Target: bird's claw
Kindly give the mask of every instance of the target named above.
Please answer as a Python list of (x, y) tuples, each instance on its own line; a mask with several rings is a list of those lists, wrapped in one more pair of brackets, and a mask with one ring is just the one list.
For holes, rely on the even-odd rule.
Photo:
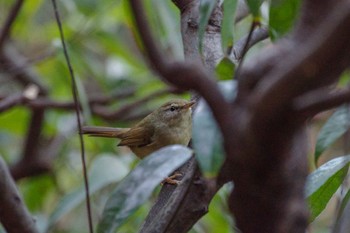
[(175, 179), (183, 176), (182, 175), (182, 174), (178, 172), (175, 172), (174, 174), (164, 179), (161, 183), (161, 185), (163, 185), (167, 183), (168, 184), (176, 185), (180, 184), (180, 181)]

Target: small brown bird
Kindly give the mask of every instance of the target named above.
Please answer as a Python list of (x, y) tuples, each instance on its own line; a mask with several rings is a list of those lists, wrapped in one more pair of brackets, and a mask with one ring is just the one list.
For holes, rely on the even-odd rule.
[[(115, 138), (122, 139), (117, 146), (128, 146), (132, 151), (136, 155), (141, 159), (162, 147), (174, 144), (179, 144), (187, 146), (191, 138), (192, 134), (191, 107), (196, 103), (178, 99), (170, 101), (160, 107), (147, 116), (134, 126), (130, 128), (122, 128), (100, 127), (87, 126), (83, 127), (83, 133), (91, 136)], [(171, 183), (168, 179), (166, 182)]]
[(91, 136), (115, 138), (122, 139), (117, 146), (128, 146), (139, 158), (143, 158), (153, 152), (165, 146), (175, 144), (188, 145), (191, 138), (192, 131), (191, 112), (191, 108), (195, 102), (191, 102), (184, 100), (172, 100), (162, 106), (147, 116), (134, 126), (130, 128), (121, 128), (101, 127), (87, 126), (83, 127), (83, 133)]

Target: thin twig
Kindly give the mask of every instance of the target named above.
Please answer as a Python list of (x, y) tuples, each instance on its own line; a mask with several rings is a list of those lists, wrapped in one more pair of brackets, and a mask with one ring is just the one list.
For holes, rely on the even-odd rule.
[[(59, 101), (53, 100), (48, 97), (41, 96), (35, 99), (27, 99), (21, 94), (16, 94), (8, 96), (0, 96), (0, 112), (7, 110), (12, 107), (21, 105), (22, 106), (26, 106), (35, 109), (44, 109), (42, 108), (49, 109), (51, 108), (56, 109), (65, 109), (69, 110), (75, 108), (74, 101)], [(113, 100), (126, 98), (132, 96), (135, 92), (135, 88), (131, 88), (123, 91), (114, 93), (109, 96), (101, 95), (97, 95), (89, 97), (88, 102), (90, 106), (97, 105), (105, 105), (110, 104)]]
[(83, 173), (85, 186), (86, 198), (86, 202), (89, 226), (89, 233), (93, 233), (93, 227), (91, 209), (90, 200), (89, 185), (87, 173), (85, 154), (84, 141), (82, 133), (82, 126), (79, 112), (79, 108), (80, 104), (79, 103), (77, 90), (77, 86), (73, 70), (68, 53), (68, 51), (65, 42), (62, 26), (58, 10), (56, 3), (56, 0), (52, 0), (53, 7), (58, 27), (60, 34), (61, 41), (63, 48), (64, 54), (69, 71), (71, 79), (73, 98), (74, 98), (76, 114), (77, 118), (77, 122), (79, 133), (79, 137), (81, 149), (81, 156), (83, 169)]
[(21, 104), (23, 100), (23, 98), (22, 94), (17, 94), (9, 96), (4, 99), (0, 101), (0, 113), (9, 109), (13, 107), (14, 106)]
[[(240, 74), (241, 69), (246, 53), (248, 50), (250, 46), (249, 46), (251, 43), (251, 39), (254, 31), (257, 26), (260, 25), (260, 22), (253, 20), (251, 24), (251, 27), (247, 37), (245, 41), (244, 40), (244, 45), (241, 51), (240, 57), (240, 61), (238, 65), (237, 69), (233, 78), (239, 81), (240, 81)], [(235, 51), (234, 49), (233, 51)]]
[[(265, 27), (261, 27), (259, 28), (255, 28), (253, 32), (243, 37), (236, 42), (232, 50), (231, 56), (230, 57), (237, 62), (241, 60), (245, 52), (243, 51), (248, 49), (257, 43), (267, 38), (268, 38), (268, 29)], [(251, 35), (251, 36), (248, 35), (252, 34)]]
[(120, 119), (124, 116), (129, 114), (129, 113), (143, 105), (147, 102), (157, 97), (165, 95), (174, 92), (174, 88), (169, 88), (161, 90), (150, 94), (136, 101), (129, 104), (127, 104), (112, 112), (107, 111), (105, 107), (101, 107), (97, 106), (92, 108), (92, 112), (95, 114), (108, 120), (108, 119), (113, 120)]
[(19, 12), (24, 1), (22, 0), (17, 0), (11, 9), (8, 16), (5, 21), (1, 31), (0, 34), (0, 51), (2, 51), (2, 49), (7, 38), (9, 37), (12, 25), (16, 18)]
[[(41, 78), (35, 71), (32, 67), (21, 67), (26, 60), (26, 58), (18, 52), (16, 48), (14, 48), (11, 44), (7, 44), (4, 48), (0, 57), (0, 68), (7, 72), (11, 73), (11, 74), (11, 76), (25, 87), (29, 85), (36, 85), (39, 89), (39, 95), (45, 95), (48, 93), (48, 89), (41, 80)], [(16, 72), (12, 74), (11, 71), (16, 70)]]

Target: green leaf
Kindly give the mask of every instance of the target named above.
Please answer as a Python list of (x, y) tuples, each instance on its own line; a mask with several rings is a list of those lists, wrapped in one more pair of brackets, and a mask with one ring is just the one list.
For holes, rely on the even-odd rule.
[(310, 174), (307, 180), (306, 189), (306, 194), (311, 212), (311, 221), (313, 221), (323, 210), (326, 206), (333, 195), (335, 193), (342, 183), (347, 174), (349, 166), (350, 160), (350, 156), (343, 156), (332, 160), (326, 163)]
[[(105, 187), (110, 184), (120, 181), (127, 174), (128, 170), (127, 166), (121, 162), (119, 158), (115, 156), (107, 155), (99, 155), (92, 165), (89, 176), (90, 191), (90, 195)], [(68, 213), (80, 204), (85, 200), (85, 189), (83, 185), (77, 189), (66, 195), (59, 203), (50, 217), (49, 222), (49, 227), (53, 225), (66, 214)]]
[(221, 30), (222, 42), (222, 48), (225, 50), (224, 53), (227, 54), (230, 52), (233, 46), (233, 39), (234, 23), (235, 13), (237, 5), (237, 0), (224, 0), (223, 9), (223, 18)]
[(21, 187), (21, 191), (23, 195), (25, 202), (27, 206), (30, 211), (36, 212), (42, 209), (45, 204), (45, 202), (50, 194), (50, 193), (54, 188), (52, 179), (53, 178), (48, 175), (42, 175), (44, 176), (39, 176), (29, 179), (22, 183)]
[(330, 146), (348, 130), (350, 126), (350, 120), (349, 107), (347, 106), (343, 106), (339, 108), (338, 108), (328, 120), (322, 128), (318, 136), (316, 144), (315, 155), (315, 162), (316, 164), (318, 160), (322, 153)]
[(233, 77), (235, 70), (235, 65), (228, 57), (224, 57), (219, 63), (216, 67), (216, 74), (219, 80), (231, 80)]
[(257, 17), (259, 17), (260, 13), (259, 10), (261, 5), (263, 1), (261, 0), (248, 0), (246, 1), (251, 13), (253, 14), (254, 18)]
[[(206, 177), (215, 177), (221, 167), (224, 160), (224, 153), (222, 145), (222, 138), (221, 133), (214, 118), (210, 109), (206, 103), (203, 99), (201, 99), (194, 113), (193, 126), (193, 147), (201, 170)], [(235, 98), (236, 90), (236, 82), (231, 80), (229, 81), (223, 81), (218, 84), (226, 99), (231, 101)]]
[(203, 40), (206, 28), (208, 24), (209, 19), (214, 9), (217, 2), (216, 0), (202, 0), (200, 1), (199, 14), (200, 12), (199, 21), (199, 26), (198, 30), (199, 40), (199, 51), (201, 52), (202, 50)]
[(300, 5), (300, 0), (272, 0), (270, 5), (269, 18), (269, 24), (270, 34), (272, 39), (275, 40), (279, 38), (285, 34), (291, 29), (294, 24), (296, 18), (299, 11)]
[(164, 179), (173, 171), (187, 161), (192, 156), (192, 151), (186, 147), (178, 145), (173, 145), (161, 149), (153, 153), (142, 160), (139, 164), (117, 187), (113, 192), (106, 203), (102, 218), (98, 226), (97, 233), (111, 233), (116, 231), (116, 229), (120, 227), (128, 217), (136, 211), (150, 196), (152, 192), (160, 183)]

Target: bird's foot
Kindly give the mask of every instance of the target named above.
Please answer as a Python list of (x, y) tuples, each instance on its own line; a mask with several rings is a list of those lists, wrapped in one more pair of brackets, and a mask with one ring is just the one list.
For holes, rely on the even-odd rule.
[(161, 183), (161, 185), (163, 185), (167, 183), (168, 184), (176, 185), (180, 184), (180, 181), (175, 179), (183, 176), (182, 175), (180, 172), (175, 172), (174, 174), (164, 179)]

